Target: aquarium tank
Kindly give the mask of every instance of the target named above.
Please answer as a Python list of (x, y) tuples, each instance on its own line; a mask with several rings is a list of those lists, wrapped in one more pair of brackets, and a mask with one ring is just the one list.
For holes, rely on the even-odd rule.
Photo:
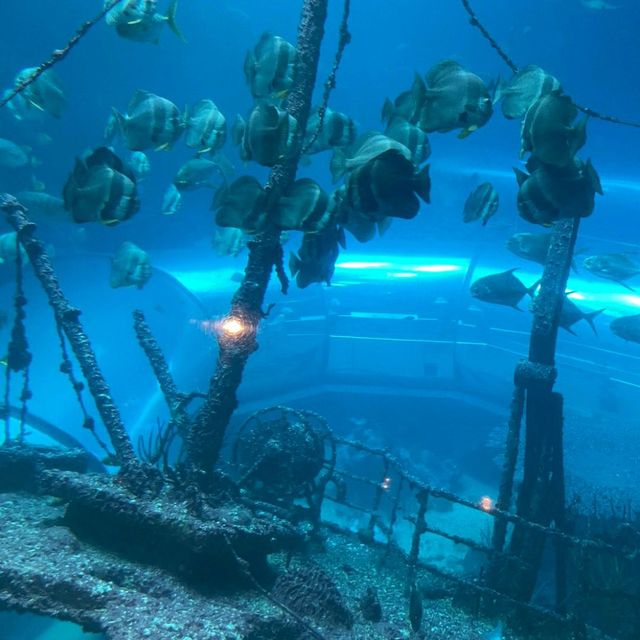
[(640, 5), (632, 0), (270, 0), (5, 0), (0, 5), (0, 379), (0, 640), (637, 640), (640, 636), (640, 123), (637, 38)]

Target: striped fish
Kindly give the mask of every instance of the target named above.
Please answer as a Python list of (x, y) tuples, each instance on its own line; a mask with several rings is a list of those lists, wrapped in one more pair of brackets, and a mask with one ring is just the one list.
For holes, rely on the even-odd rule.
[(140, 204), (138, 197), (135, 176), (129, 167), (112, 151), (106, 147), (99, 147), (93, 151), (89, 151), (76, 160), (75, 166), (66, 183), (63, 192), (64, 205), (76, 223), (97, 222), (110, 225), (114, 225), (131, 217), (139, 210)]
[(250, 234), (264, 229), (266, 222), (266, 195), (263, 188), (256, 178), (249, 176), (243, 176), (229, 185), (224, 185), (218, 189), (211, 205), (211, 209), (216, 212), (215, 219), (216, 224), (221, 227), (232, 227), (240, 229)]
[(272, 221), (282, 230), (300, 230), (306, 232), (319, 232), (328, 226), (331, 220), (331, 213), (327, 208), (329, 200), (327, 193), (313, 180), (308, 178), (303, 178), (294, 182), (284, 195), (280, 197), (277, 203)]
[(181, 136), (185, 126), (184, 121), (177, 106), (167, 99), (146, 91), (138, 90), (132, 98), (128, 106), (126, 115), (121, 114), (114, 108), (112, 112), (118, 129), (124, 140), (126, 146), (131, 150), (143, 151), (152, 148), (159, 150), (169, 149)]
[(187, 120), (186, 145), (191, 148), (196, 149), (199, 154), (214, 153), (224, 146), (227, 135), (226, 119), (215, 103), (208, 99), (204, 99), (195, 104)]
[(265, 32), (261, 37), (255, 48), (246, 54), (244, 65), (245, 78), (254, 98), (283, 98), (288, 94), (293, 82), (293, 75), (295, 70), (297, 54), (295, 47), (281, 37)]

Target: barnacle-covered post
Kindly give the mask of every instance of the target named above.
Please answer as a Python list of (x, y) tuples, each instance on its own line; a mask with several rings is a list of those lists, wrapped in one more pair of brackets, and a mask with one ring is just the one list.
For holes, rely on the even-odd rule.
[(80, 322), (80, 310), (72, 306), (63, 294), (48, 257), (41, 242), (34, 237), (35, 225), (25, 216), (25, 208), (12, 196), (3, 193), (0, 197), (0, 210), (5, 214), (8, 221), (15, 230), (54, 311), (56, 321), (62, 328), (75, 354), (94, 400), (99, 413), (107, 430), (121, 467), (121, 477), (129, 488), (138, 492), (150, 488), (151, 471), (136, 458), (133, 447), (118, 410), (111, 397), (109, 387), (101, 372), (91, 344)]
[[(564, 501), (565, 497), (562, 447), (563, 407), (562, 396), (552, 390), (556, 379), (555, 354), (560, 317), (578, 231), (580, 218), (565, 218), (556, 222), (541, 283), (540, 292), (533, 304), (533, 323), (531, 333), (528, 359), (518, 364), (514, 375), (516, 391), (512, 405), (509, 440), (516, 452), (523, 409), (526, 421), (524, 475), (517, 499), (517, 514), (527, 520), (548, 526), (553, 522), (561, 529), (564, 525)], [(516, 525), (510, 543), (510, 552), (522, 560), (505, 571), (495, 567), (492, 575), (502, 589), (507, 588), (512, 595), (528, 601), (533, 592), (546, 538), (537, 532)], [(508, 454), (497, 507), (508, 510), (511, 496), (514, 466), (513, 453)], [(505, 537), (505, 522), (496, 518), (493, 541), (495, 550), (501, 550)], [(564, 573), (560, 570), (557, 576), (559, 591), (563, 588)], [(560, 549), (558, 565), (561, 569), (562, 554)]]
[[(263, 316), (262, 306), (272, 271), (275, 267), (285, 291), (287, 284), (282, 261), (283, 253), (280, 241), (280, 231), (271, 227), (248, 243), (249, 253), (244, 278), (232, 300), (230, 313), (219, 324), (219, 353), (216, 370), (210, 382), (207, 398), (194, 421), (187, 440), (188, 459), (194, 470), (206, 474), (210, 473), (218, 457), (230, 418), (237, 405), (237, 392), (247, 360), (258, 347), (256, 336), (259, 323)], [(274, 167), (265, 189), (270, 194), (269, 202), (273, 203), (295, 180), (303, 137), (309, 115), (327, 14), (328, 0), (304, 0), (297, 35), (297, 61), (294, 83), (286, 104), (287, 110), (298, 122), (298, 133), (290, 157)]]

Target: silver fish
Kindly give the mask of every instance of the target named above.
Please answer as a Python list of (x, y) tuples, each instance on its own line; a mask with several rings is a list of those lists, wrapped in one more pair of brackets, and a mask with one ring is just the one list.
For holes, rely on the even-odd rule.
[(287, 95), (291, 87), (296, 64), (297, 55), (295, 47), (281, 37), (265, 32), (261, 37), (255, 48), (247, 53), (244, 64), (245, 77), (254, 98), (282, 98)]
[[(16, 260), (16, 232), (11, 232), (0, 235), (0, 264), (12, 262)], [(21, 259), (26, 260), (27, 256), (26, 252), (20, 244)]]
[(487, 182), (480, 185), (470, 194), (465, 202), (463, 214), (463, 221), (467, 223), (477, 220), (481, 220), (482, 226), (486, 225), (490, 218), (494, 215), (498, 208), (499, 204), (499, 197), (497, 192), (492, 184)]
[(522, 125), (521, 136), (522, 144), (520, 153), (522, 158), (527, 152), (532, 153), (539, 161), (558, 167), (564, 167), (572, 162), (576, 153), (586, 143), (586, 131), (587, 115), (574, 125), (578, 112), (570, 97), (558, 91), (553, 91), (537, 99), (527, 111)]
[(373, 131), (361, 135), (347, 150), (334, 149), (334, 154), (331, 160), (330, 169), (334, 183), (347, 173), (365, 164), (371, 160), (392, 149), (397, 151), (410, 161), (412, 160), (412, 152), (406, 146), (394, 139), (379, 132)]
[[(166, 15), (157, 13), (157, 0), (126, 0), (117, 5), (106, 14), (106, 23), (115, 29), (121, 37), (136, 42), (158, 44), (161, 32), (165, 24), (183, 41), (186, 41), (176, 22), (176, 16), (178, 0), (172, 0)], [(105, 5), (110, 1), (105, 0)]]
[(457, 61), (445, 60), (433, 66), (427, 74), (427, 92), (420, 113), (418, 124), (425, 132), (439, 132), (443, 133), (457, 129), (461, 129), (459, 137), (463, 138), (486, 123), (493, 113), (493, 103), (488, 88), (478, 76), (466, 70)]
[(584, 267), (590, 272), (598, 277), (614, 281), (620, 284), (629, 290), (634, 291), (632, 287), (625, 283), (624, 281), (640, 274), (640, 265), (630, 258), (627, 254), (621, 253), (610, 253), (590, 256), (586, 257), (583, 262)]
[(502, 98), (501, 108), (504, 116), (509, 119), (522, 119), (531, 105), (535, 103), (540, 97), (549, 93), (562, 90), (559, 81), (553, 76), (536, 65), (529, 65), (518, 71), (505, 85), (500, 84), (497, 89), (494, 102)]
[(173, 182), (164, 193), (161, 213), (164, 215), (175, 215), (181, 207), (182, 201), (182, 195)]
[(413, 164), (419, 165), (425, 162), (431, 154), (431, 146), (427, 134), (417, 126), (406, 120), (396, 117), (391, 120), (385, 130), (385, 134), (401, 143), (411, 151)]
[[(305, 152), (309, 154), (314, 154), (337, 147), (343, 147), (353, 143), (356, 136), (356, 131), (354, 122), (349, 116), (343, 113), (327, 108), (324, 116), (322, 128), (314, 142)], [(306, 129), (304, 146), (306, 147), (317, 130), (320, 120), (319, 114), (316, 108), (310, 115)]]
[(566, 167), (558, 168), (540, 163), (531, 157), (527, 164), (530, 174), (514, 168), (519, 187), (517, 205), (520, 216), (530, 222), (549, 227), (556, 219), (568, 217), (588, 217), (593, 211), (595, 204), (595, 195), (603, 193), (599, 177), (589, 159), (586, 163), (576, 158)]
[(366, 214), (374, 221), (379, 221), (385, 217), (393, 217), (410, 219), (416, 216), (420, 208), (418, 197), (426, 203), (430, 203), (430, 188), (429, 165), (425, 165), (420, 171), (399, 151), (394, 148), (388, 150), (356, 168), (349, 175), (346, 185), (345, 203), (350, 210)]
[(640, 343), (640, 314), (633, 314), (635, 315), (624, 316), (614, 319), (610, 324), (610, 328), (613, 333), (624, 340), (633, 342)]
[(234, 141), (240, 148), (241, 158), (245, 161), (252, 160), (263, 166), (271, 167), (284, 160), (288, 155), (297, 131), (297, 120), (286, 111), (272, 104), (260, 103), (254, 107), (247, 122), (238, 116), (234, 124), (233, 135)]
[(246, 239), (244, 234), (240, 229), (229, 227), (216, 227), (212, 244), (217, 254), (221, 256), (238, 256), (246, 247)]
[(143, 151), (135, 151), (130, 154), (129, 164), (136, 177), (139, 182), (144, 180), (149, 174), (151, 170), (150, 162), (148, 157)]
[(533, 296), (539, 282), (534, 283), (531, 287), (527, 287), (512, 273), (518, 269), (514, 268), (503, 272), (482, 277), (474, 281), (470, 288), (470, 292), (473, 297), (482, 301), (511, 307), (521, 311), (518, 304), (525, 295)]
[(126, 115), (121, 114), (114, 108), (112, 112), (116, 122), (118, 131), (122, 136), (126, 146), (131, 150), (143, 151), (152, 148), (158, 150), (170, 148), (182, 134), (185, 126), (184, 121), (177, 106), (167, 99), (146, 91), (137, 90), (132, 98), (128, 106)]
[[(53, 70), (50, 69), (45, 71), (21, 93), (22, 98), (28, 103), (29, 107), (49, 114), (56, 118), (60, 118), (67, 105), (67, 100), (64, 92), (61, 86), (59, 78)], [(29, 78), (38, 70), (35, 66), (30, 68), (26, 68), (19, 72), (15, 78), (14, 85), (16, 87)]]
[(172, 182), (180, 192), (206, 187), (211, 188), (215, 186), (211, 179), (214, 173), (220, 170), (217, 162), (201, 157), (191, 159), (181, 166)]
[(30, 165), (30, 159), (26, 148), (22, 147), (7, 139), (0, 138), (0, 167), (16, 169)]
[(69, 214), (65, 208), (63, 199), (44, 192), (30, 191), (22, 191), (17, 194), (17, 199), (25, 206), (29, 209), (29, 216), (37, 222), (41, 220), (48, 222), (68, 222), (71, 220)]
[(339, 227), (330, 227), (319, 233), (305, 233), (298, 254), (291, 253), (289, 265), (291, 273), (299, 288), (305, 288), (313, 283), (325, 283), (329, 286), (335, 269), (335, 263), (339, 255), (339, 246), (345, 247), (344, 233)]
[(232, 227), (241, 229), (250, 235), (264, 229), (266, 222), (266, 195), (262, 186), (257, 179), (250, 176), (243, 176), (229, 185), (224, 185), (217, 190), (210, 208), (216, 212), (215, 221), (219, 227)]
[(151, 277), (152, 273), (152, 269), (149, 256), (145, 251), (131, 242), (125, 241), (121, 245), (112, 261), (110, 280), (110, 286), (113, 288), (136, 286), (139, 290), (146, 284)]
[(63, 196), (65, 207), (71, 214), (74, 221), (80, 223), (97, 221), (112, 226), (131, 217), (139, 210), (140, 204), (137, 193), (136, 178), (132, 171), (113, 151), (106, 147), (100, 147), (85, 154), (76, 160), (75, 166), (64, 187)]
[(331, 212), (327, 210), (329, 199), (327, 194), (313, 179), (303, 178), (295, 181), (283, 196), (279, 197), (272, 221), (282, 230), (300, 230), (306, 232), (321, 231), (331, 223)]
[(222, 148), (226, 140), (227, 134), (227, 127), (225, 117), (212, 100), (204, 99), (195, 104), (187, 120), (186, 143), (188, 147), (196, 149), (199, 154), (214, 153)]

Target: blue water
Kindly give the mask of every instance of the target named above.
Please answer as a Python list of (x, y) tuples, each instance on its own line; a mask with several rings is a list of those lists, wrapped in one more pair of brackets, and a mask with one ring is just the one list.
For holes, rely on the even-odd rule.
[[(498, 109), (488, 124), (462, 141), (454, 134), (431, 134), (432, 200), (413, 221), (396, 220), (386, 235), (362, 246), (350, 237), (337, 265), (332, 288), (316, 285), (283, 299), (274, 285), (267, 297), (292, 313), (264, 323), (262, 346), (240, 392), (241, 402), (258, 403), (266, 396), (286, 396), (291, 387), (288, 371), (303, 385), (305, 373), (291, 364), (322, 342), (325, 329), (312, 323), (332, 307), (348, 318), (339, 329), (352, 337), (377, 333), (389, 339), (423, 339), (421, 331), (396, 320), (408, 315), (458, 323), (456, 339), (465, 344), (488, 344), (498, 349), (493, 359), (462, 352), (457, 355), (486, 386), (475, 391), (507, 406), (513, 366), (525, 349), (530, 314), (478, 304), (460, 288), (472, 257), (478, 259), (477, 276), (518, 265), (528, 286), (540, 275), (537, 264), (521, 262), (504, 248), (504, 240), (516, 231), (538, 231), (518, 217), (515, 205), (516, 184), (511, 169), (519, 164), (519, 122), (505, 120)], [(38, 233), (53, 251), (68, 297), (85, 311), (83, 318), (131, 432), (136, 436), (166, 414), (151, 374), (131, 335), (129, 311), (143, 307), (182, 387), (205, 389), (216, 354), (211, 337), (197, 330), (197, 321), (224, 313), (235, 286), (230, 274), (243, 270), (246, 253), (236, 259), (216, 257), (209, 244), (214, 230), (208, 189), (185, 193), (182, 211), (169, 217), (159, 215), (163, 195), (180, 165), (193, 155), (181, 140), (170, 152), (148, 152), (153, 171), (142, 187), (140, 213), (116, 228), (86, 225), (79, 240), (72, 223), (43, 223)], [(176, 19), (189, 43), (185, 44), (166, 28), (158, 45), (125, 41), (103, 23), (97, 25), (56, 69), (70, 104), (60, 120), (46, 116), (40, 124), (17, 122), (6, 108), (0, 110), (0, 137), (31, 147), (40, 164), (35, 169), (0, 169), (0, 192), (28, 190), (32, 174), (58, 196), (78, 154), (103, 143), (103, 131), (112, 107), (124, 112), (132, 94), (139, 88), (167, 97), (182, 108), (206, 97), (215, 101), (231, 125), (237, 113), (247, 115), (252, 101), (242, 71), (244, 56), (266, 29), (295, 42), (300, 1), (288, 0), (181, 0)], [(615, 0), (616, 10), (590, 10), (579, 0), (474, 0), (478, 16), (519, 67), (534, 62), (557, 77), (575, 102), (620, 119), (640, 120), (638, 32), (640, 4), (634, 0)], [(347, 48), (329, 105), (354, 117), (359, 131), (379, 128), (382, 102), (408, 88), (416, 71), (423, 74), (437, 61), (451, 57), (487, 81), (510, 72), (469, 21), (459, 1), (353, 0), (350, 23), (352, 42)], [(571, 276), (569, 288), (585, 310), (607, 309), (596, 321), (599, 338), (583, 325), (577, 338), (562, 334), (559, 348), (567, 376), (559, 381), (572, 404), (595, 415), (604, 410), (600, 394), (616, 398), (615, 412), (625, 420), (637, 399), (640, 346), (626, 344), (610, 334), (607, 325), (612, 317), (639, 312), (640, 297), (608, 281), (598, 280), (583, 270)], [(582, 223), (578, 247), (590, 253), (639, 250), (640, 130), (591, 119), (582, 158), (590, 157), (601, 176), (606, 196), (597, 198), (595, 213)], [(79, 24), (99, 11), (102, 0), (4, 0), (0, 5), (0, 90), (10, 86), (17, 71), (38, 64), (70, 37)], [(52, 380), (50, 367), (59, 361), (55, 333), (44, 323), (34, 337), (33, 412), (53, 422), (68, 419), (73, 398), (63, 380)], [(151, 254), (153, 264), (162, 270), (143, 291), (108, 288), (109, 257), (124, 240), (134, 241)], [(492, 180), (501, 195), (501, 208), (486, 228), (462, 224), (462, 206), (467, 193), (482, 180)], [(317, 100), (332, 65), (342, 4), (332, 0), (318, 79)], [(299, 170), (330, 191), (329, 153), (322, 153)], [(356, 398), (341, 414), (336, 406), (325, 407), (346, 433), (362, 410)], [(247, 173), (264, 181), (269, 170), (251, 164), (244, 166), (229, 139), (225, 150), (240, 175)], [(409, 353), (389, 354), (389, 384), (400, 386)], [(81, 637), (23, 627), (1, 640)], [(399, 442), (368, 414), (383, 446), (413, 447), (410, 430)], [(283, 357), (282, 376), (270, 381), (264, 373), (269, 358)], [(34, 283), (29, 284), (37, 319), (49, 312)], [(357, 374), (375, 369), (376, 351), (353, 366)], [(77, 426), (73, 435), (99, 456), (92, 440)], [(1, 305), (8, 309), (11, 289), (4, 275)], [(280, 326), (289, 328), (287, 348), (277, 348)], [(429, 339), (452, 338), (426, 322)], [(53, 141), (44, 147), (34, 142), (35, 133), (47, 133)], [(297, 249), (300, 235), (292, 233), (286, 252)], [(341, 371), (339, 364), (329, 358), (329, 376)], [(473, 458), (471, 449), (459, 457), (466, 464)], [(582, 405), (585, 388), (597, 390)], [(118, 142), (115, 150), (127, 158), (128, 151)], [(122, 375), (123, 360), (135, 376)], [(482, 479), (496, 481), (496, 468)]]

